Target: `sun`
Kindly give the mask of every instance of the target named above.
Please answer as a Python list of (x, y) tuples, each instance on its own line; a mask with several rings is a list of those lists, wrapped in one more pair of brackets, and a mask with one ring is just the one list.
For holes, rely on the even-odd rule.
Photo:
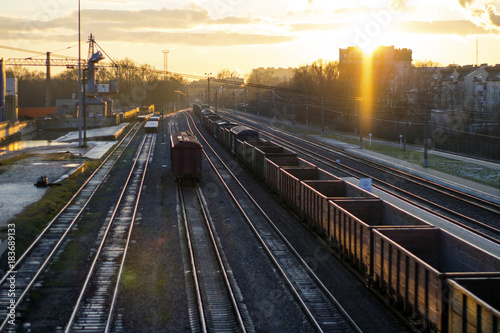
[(362, 51), (364, 56), (367, 57), (371, 57), (374, 51), (377, 49), (378, 45), (374, 42), (367, 42), (365, 43), (361, 43), (361, 45), (356, 46)]

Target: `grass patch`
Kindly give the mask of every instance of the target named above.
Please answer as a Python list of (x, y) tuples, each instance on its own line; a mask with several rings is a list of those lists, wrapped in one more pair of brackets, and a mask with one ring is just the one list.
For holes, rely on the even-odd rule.
[[(475, 164), (447, 158), (428, 153), (428, 168), (490, 186), (500, 186), (499, 177), (500, 171)], [(401, 148), (376, 142), (369, 145), (366, 138), (364, 138), (363, 147), (364, 149), (375, 152), (417, 165), (423, 166), (424, 158), (423, 150), (413, 150), (407, 149), (403, 151)], [(330, 133), (325, 133), (325, 137), (331, 139), (349, 144), (359, 146), (359, 137), (349, 136), (343, 136)], [(296, 133), (303, 133), (307, 135), (318, 135), (317, 131), (300, 130), (296, 129)]]
[[(76, 177), (67, 179), (61, 182), (61, 186), (55, 186), (48, 188), (42, 199), (34, 203), (27, 207), (15, 217), (9, 221), (10, 224), (14, 223), (16, 226), (16, 251), (19, 255), (24, 252), (45, 227), (57, 214), (82, 185), (99, 164), (97, 160), (88, 163), (87, 168), (84, 173)], [(0, 234), (0, 238), (5, 238), (5, 229)], [(1, 260), (2, 267), (6, 264), (6, 260)]]
[[(61, 255), (56, 262), (52, 264), (51, 269), (54, 271), (68, 271), (72, 272), (80, 268), (80, 263), (84, 261), (85, 258), (82, 258), (85, 254), (80, 243), (77, 241), (71, 241), (66, 244), (63, 251)], [(60, 285), (48, 283), (47, 286), (58, 286)]]
[[(428, 155), (428, 168), (459, 177), (487, 185), (494, 185), (498, 186), (499, 176), (500, 171), (475, 164), (461, 161), (431, 154), (430, 152)], [(424, 156), (423, 151), (409, 150), (404, 151), (400, 148), (373, 142), (371, 146), (364, 145), (365, 149), (372, 151), (410, 163), (422, 166), (424, 161)]]
[(1, 160), (0, 163), (3, 166), (7, 166), (11, 164), (19, 161), (26, 158), (34, 156), (33, 154), (22, 154), (10, 158)]

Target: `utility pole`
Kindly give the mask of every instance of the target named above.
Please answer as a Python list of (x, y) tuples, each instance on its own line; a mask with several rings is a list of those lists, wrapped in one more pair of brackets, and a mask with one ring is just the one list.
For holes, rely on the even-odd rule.
[(88, 69), (84, 69), (83, 74), (83, 108), (82, 112), (83, 122), (83, 142), (82, 147), (87, 147), (87, 135), (86, 131), (87, 127), (87, 113), (86, 111), (87, 107), (87, 103), (86, 80)]
[(362, 127), (362, 120), (363, 122), (362, 115), (362, 104), (363, 98), (361, 97), (355, 97), (355, 101), (357, 101), (358, 109), (359, 131), (360, 145), (360, 149), (364, 148), (363, 147)]
[(78, 110), (79, 126), (79, 146), (81, 147), (83, 146), (82, 137), (82, 129), (83, 125), (82, 110), (83, 106), (82, 95), (82, 88), (81, 65), (81, 17), (80, 12), (81, 14), (80, 5), (80, 0), (78, 2), (78, 77), (79, 75), (78, 84), (78, 90), (79, 106)]
[(236, 88), (233, 93), (234, 99), (234, 109), (233, 113), (236, 113), (237, 105), (237, 99)]
[(215, 91), (215, 113), (219, 112), (218, 111), (218, 89), (216, 86)]
[(51, 84), (50, 80), (51, 76), (50, 71), (50, 52), (46, 52), (46, 98), (45, 105), (46, 107), (50, 107), (52, 94), (51, 93)]
[(210, 76), (213, 74), (211, 73), (205, 73), (205, 76), (207, 76), (207, 92), (208, 108), (210, 109), (211, 100), (210, 91)]
[(321, 136), (324, 137), (324, 93), (322, 96), (321, 104), (322, 102), (321, 109)]
[(310, 124), (308, 122), (309, 104), (309, 94), (307, 94), (306, 99), (306, 125)]
[[(424, 158), (423, 165), (424, 167), (428, 167), (428, 151), (430, 140), (428, 137), (428, 131), (429, 133), (428, 125), (430, 122), (430, 120), (424, 119)], [(431, 118), (430, 110), (429, 110), (429, 118)]]

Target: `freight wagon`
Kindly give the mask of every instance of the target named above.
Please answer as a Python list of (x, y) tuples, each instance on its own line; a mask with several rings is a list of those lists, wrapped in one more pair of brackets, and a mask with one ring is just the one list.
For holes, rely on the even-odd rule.
[(245, 126), (241, 126), (236, 126), (230, 129), (230, 144), (229, 146), (231, 151), (236, 157), (238, 149), (238, 146), (243, 145), (245, 141), (259, 140), (259, 135), (257, 131), (251, 129)]
[[(500, 259), (438, 228), (388, 228), (388, 229), (373, 229), (373, 275), (374, 285), (395, 304), (414, 318), (422, 318), (424, 328), (439, 332), (448, 332), (449, 305), (448, 298), (448, 279), (453, 279), (465, 277), (500, 277)], [(500, 291), (491, 290), (492, 293)]]
[(201, 115), (201, 105), (199, 104), (193, 104), (192, 111), (193, 109), (193, 114), (198, 117), (202, 116)]
[(456, 333), (475, 332), (500, 332), (500, 292), (500, 278), (488, 278), (480, 277), (478, 278), (459, 278), (448, 281), (450, 290), (449, 293), (449, 306), (448, 331)]
[(156, 133), (159, 125), (158, 121), (147, 121), (145, 125), (144, 124), (145, 132), (148, 133)]
[(147, 114), (149, 115), (139, 115), (137, 118), (138, 121), (143, 122), (148, 121), (151, 116), (151, 114)]
[(171, 167), (173, 176), (176, 181), (179, 181), (185, 179), (192, 179), (196, 181), (200, 180), (202, 176), (202, 147), (198, 140), (195, 136), (188, 132), (183, 132), (172, 133), (171, 140)]
[[(258, 132), (252, 131), (252, 137), (244, 140), (232, 140), (233, 131), (240, 133), (250, 130), (244, 126), (237, 126), (230, 129), (220, 127), (225, 139), (223, 145), (243, 164), (254, 170), (263, 169), (264, 183), (290, 208), (303, 218), (304, 223), (324, 237), (346, 262), (358, 270), (372, 288), (385, 297), (391, 305), (410, 318), (409, 322), (419, 331), (448, 332), (499, 332), (500, 304), (500, 259), (485, 252), (463, 240), (439, 229), (358, 187), (350, 184), (296, 156), (287, 156), (282, 159), (271, 155), (277, 144), (258, 140)], [(257, 159), (258, 153), (262, 158)]]
[(363, 198), (351, 198), (343, 200), (333, 200), (329, 201), (329, 223), (326, 230), (326, 237), (330, 244), (335, 244), (336, 249), (343, 259), (350, 262), (369, 282), (373, 273), (373, 235), (372, 230), (376, 228), (381, 229), (385, 228), (412, 227), (422, 228), (423, 227), (433, 227), (429, 223), (385, 201), (378, 198)]
[(280, 195), (287, 206), (298, 214), (299, 216), (303, 214), (303, 204), (301, 200), (303, 184), (302, 180), (339, 180), (339, 178), (309, 163), (309, 165), (303, 166), (285, 166), (280, 168), (281, 171), (279, 189)]

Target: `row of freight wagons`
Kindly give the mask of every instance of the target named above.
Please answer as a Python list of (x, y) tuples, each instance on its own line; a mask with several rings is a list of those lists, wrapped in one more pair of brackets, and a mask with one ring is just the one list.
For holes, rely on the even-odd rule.
[[(300, 158), (293, 152), (272, 142), (261, 140), (255, 134), (249, 139), (236, 137), (238, 133), (232, 133), (234, 141), (219, 140), (238, 160), (252, 172), (311, 228), (321, 235), (343, 258), (363, 275), (370, 286), (386, 297), (390, 303), (424, 329), (439, 332), (500, 332), (500, 259), (457, 237), (422, 220), (362, 189), (352, 185)], [(215, 123), (223, 120), (218, 116), (202, 115), (203, 124), (212, 135), (225, 129)]]

